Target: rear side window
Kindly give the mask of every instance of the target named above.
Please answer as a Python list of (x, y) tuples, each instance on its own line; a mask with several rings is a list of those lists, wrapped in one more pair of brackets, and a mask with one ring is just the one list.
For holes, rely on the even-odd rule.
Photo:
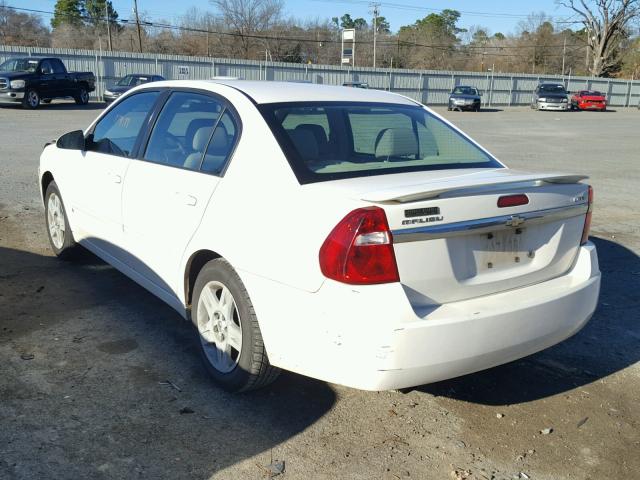
[(42, 74), (52, 74), (53, 72), (53, 68), (49, 60), (43, 60), (40, 66), (40, 70)]
[(301, 183), (412, 171), (464, 168), (501, 168), (500, 163), (460, 133), (421, 107), (408, 105), (326, 102), (322, 104), (318, 102), (308, 103), (297, 102), (285, 104), (265, 104), (259, 108), (281, 146), (298, 179)]
[(208, 173), (219, 175), (224, 169), (235, 144), (238, 132), (238, 128), (236, 123), (229, 111), (225, 111), (217, 125), (207, 148), (205, 156), (203, 160), (201, 170)]
[(129, 96), (118, 103), (101, 118), (94, 128), (91, 142), (89, 149), (97, 152), (122, 156), (130, 156), (133, 152), (136, 141), (147, 117), (153, 108), (160, 92), (152, 91), (146, 91)]
[(61, 60), (60, 60), (56, 58), (50, 60), (53, 69), (53, 73), (65, 73), (65, 69), (63, 64), (62, 64)]
[(144, 156), (145, 160), (168, 165), (196, 170), (200, 168), (204, 153), (211, 138), (215, 126), (223, 110), (221, 102), (211, 96), (188, 92), (173, 92), (166, 102), (156, 122), (148, 142)]

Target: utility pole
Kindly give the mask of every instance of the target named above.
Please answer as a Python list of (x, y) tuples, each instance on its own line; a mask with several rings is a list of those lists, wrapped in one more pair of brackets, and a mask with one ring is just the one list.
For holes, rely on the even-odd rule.
[(109, 51), (113, 51), (112, 48), (112, 39), (110, 25), (109, 8), (108, 10), (109, 2), (105, 0), (105, 9), (107, 25)]
[(141, 30), (138, 12), (137, 1), (138, 0), (133, 0), (134, 4), (134, 12), (136, 21), (137, 31), (139, 43), (139, 50), (141, 54), (142, 52), (142, 45)]
[(370, 7), (372, 8), (373, 20), (373, 68), (376, 68), (376, 51), (377, 29), (377, 19), (379, 15), (379, 11), (380, 3), (370, 3)]
[(206, 47), (206, 51), (207, 57), (210, 57), (210, 17), (208, 13), (206, 19), (207, 25), (207, 29), (206, 40), (207, 44)]
[(565, 74), (565, 64), (566, 46), (566, 36), (564, 36), (563, 42), (563, 46), (562, 65), (562, 76), (566, 75)]

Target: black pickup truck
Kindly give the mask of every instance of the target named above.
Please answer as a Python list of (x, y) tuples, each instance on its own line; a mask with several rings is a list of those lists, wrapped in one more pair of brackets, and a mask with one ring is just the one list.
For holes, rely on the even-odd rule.
[(44, 58), (29, 57), (25, 58), (11, 58), (0, 65), (0, 102), (21, 102), (24, 108), (37, 109), (41, 102), (48, 103), (55, 98), (72, 97), (78, 105), (86, 105), (89, 100), (89, 93), (95, 89), (95, 75), (90, 72), (67, 72), (65, 65), (59, 58)]

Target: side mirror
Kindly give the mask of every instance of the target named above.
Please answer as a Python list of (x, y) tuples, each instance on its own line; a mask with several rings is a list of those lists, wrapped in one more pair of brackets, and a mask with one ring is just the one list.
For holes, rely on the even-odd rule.
[(77, 130), (65, 134), (58, 138), (56, 142), (57, 147), (62, 149), (77, 150), (83, 151), (86, 150), (86, 143), (83, 131), (81, 130)]

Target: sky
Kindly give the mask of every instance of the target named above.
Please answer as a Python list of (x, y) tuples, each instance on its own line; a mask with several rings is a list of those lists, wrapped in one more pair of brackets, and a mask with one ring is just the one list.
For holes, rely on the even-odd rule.
[[(387, 1), (377, 0), (380, 4), (380, 14), (390, 22), (392, 31), (396, 31), (401, 26), (410, 24), (423, 17), (446, 8), (458, 10), (462, 13), (459, 23), (460, 27), (482, 26), (487, 28), (491, 34), (498, 32), (506, 34), (516, 32), (518, 23), (526, 18), (528, 14), (542, 11), (556, 20), (568, 20), (572, 13), (564, 7), (558, 6), (555, 0), (518, 1), (510, 0), (459, 0), (455, 1), (433, 0), (391, 0)], [(370, 21), (370, 2), (366, 0), (285, 0), (285, 14), (302, 20), (323, 19), (350, 13), (353, 18), (362, 17)], [(192, 7), (214, 12), (215, 8), (209, 0), (138, 0), (139, 12), (152, 20), (167, 20), (171, 23), (176, 23), (180, 16)], [(56, 0), (6, 0), (8, 5), (18, 7), (52, 11)], [(132, 17), (133, 0), (111, 0), (121, 19)]]

